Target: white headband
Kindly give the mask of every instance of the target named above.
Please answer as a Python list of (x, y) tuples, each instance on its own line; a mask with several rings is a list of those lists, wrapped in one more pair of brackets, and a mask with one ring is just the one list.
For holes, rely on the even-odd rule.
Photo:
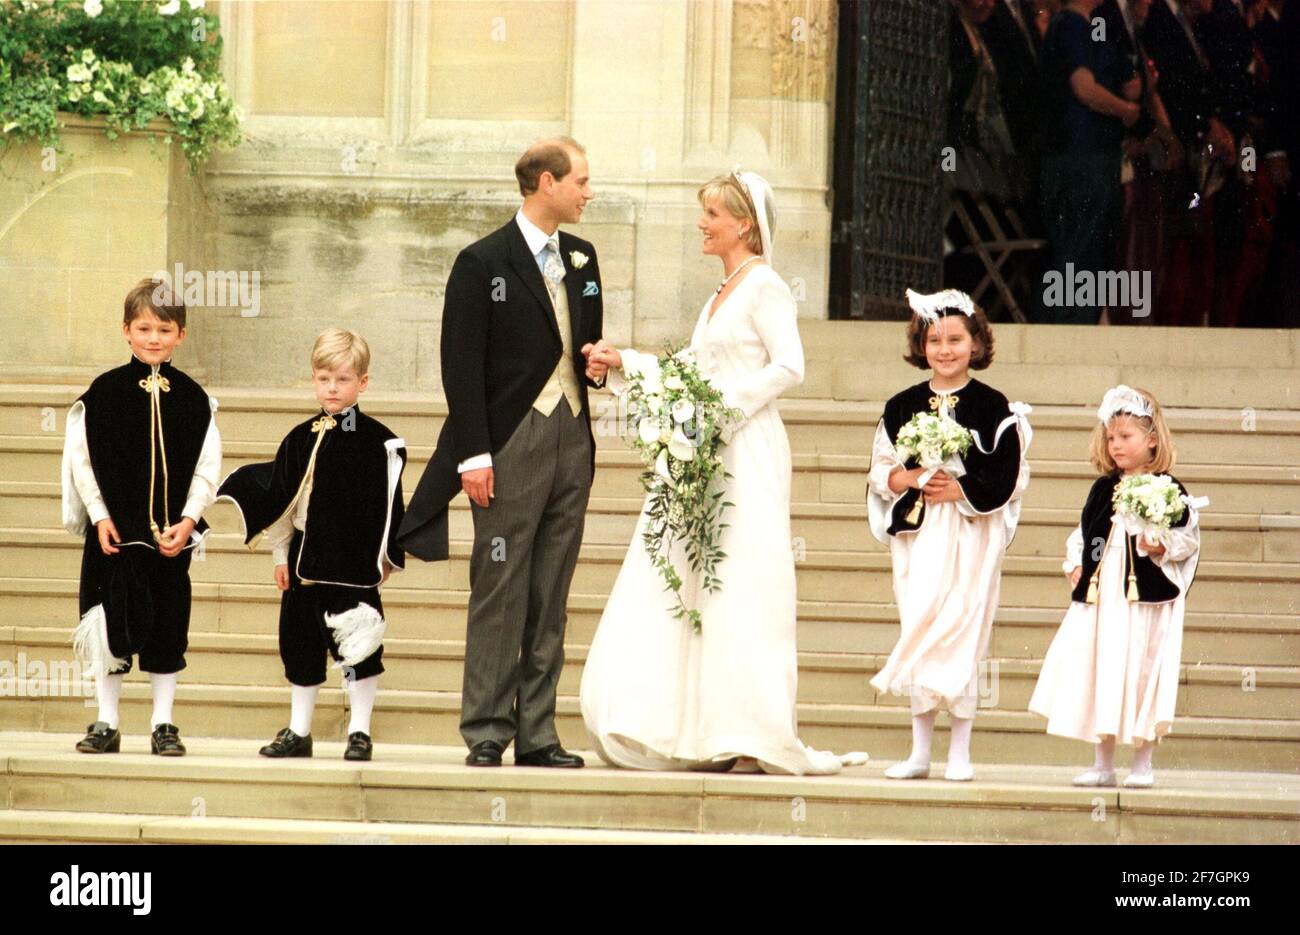
[(910, 307), (918, 316), (931, 323), (938, 322), (940, 311), (946, 309), (956, 309), (971, 317), (976, 310), (969, 295), (956, 289), (947, 289), (931, 295), (921, 294), (907, 288), (906, 294)]
[(737, 168), (732, 173), (741, 183), (749, 195), (755, 211), (759, 231), (762, 250), (761, 255), (771, 265), (773, 258), (773, 236), (768, 221), (767, 204), (774, 202), (770, 185), (764, 178), (753, 172), (742, 172)]
[(1099, 421), (1104, 425), (1117, 415), (1123, 413), (1144, 418), (1151, 418), (1154, 412), (1148, 401), (1132, 388), (1122, 384), (1109, 389), (1106, 393), (1097, 413)]

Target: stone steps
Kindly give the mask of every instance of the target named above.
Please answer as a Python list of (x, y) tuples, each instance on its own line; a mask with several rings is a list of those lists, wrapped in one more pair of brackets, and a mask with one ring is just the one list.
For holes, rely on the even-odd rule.
[[(1300, 666), (1183, 664), (1177, 708), (1179, 716), (1300, 720)], [(256, 634), (190, 633), (185, 682), (239, 686), (274, 686), (284, 682), (275, 632)], [(16, 682), (5, 683), (5, 676), (61, 681), (74, 696), (89, 693), (89, 680), (78, 678), (67, 627), (33, 626), (0, 626), (0, 694), (22, 694)], [(799, 654), (799, 702), (811, 704), (861, 705), (874, 708), (896, 708), (901, 699), (874, 691), (867, 682), (884, 664), (888, 653), (816, 653), (804, 651)], [(386, 638), (384, 690), (454, 692), (460, 691), (464, 658), (464, 641)], [(981, 706), (991, 710), (1018, 712), (1026, 710), (1042, 664), (1039, 660), (992, 656), (982, 674)], [(576, 697), (587, 655), (587, 646), (569, 643), (558, 691)], [(147, 675), (133, 670), (126, 681), (148, 683)], [(6, 660), (14, 664), (8, 672), (3, 665)]]
[[(1206, 465), (1180, 464), (1175, 473), (1194, 495), (1210, 497), (1209, 512), (1238, 513), (1300, 514), (1300, 465)], [(863, 504), (870, 460), (867, 455), (796, 454), (793, 458), (791, 497), (793, 502)], [(1080, 509), (1097, 474), (1084, 462), (1031, 459), (1032, 481), (1023, 501), (1026, 507)], [(48, 482), (59, 477), (63, 439), (57, 436), (34, 438), (0, 436), (0, 475), (11, 481)], [(599, 450), (592, 497), (636, 497), (641, 491), (638, 479), (643, 466), (634, 452), (621, 450)], [(233, 442), (224, 443), (223, 471), (227, 473), (243, 465), (273, 459), (276, 445), (271, 442)], [(431, 448), (418, 446), (409, 448), (404, 487), (413, 488), (429, 459)]]
[[(1159, 761), (1169, 768), (1300, 771), (1300, 721), (1271, 718), (1180, 717), (1173, 733), (1160, 744)], [(175, 720), (185, 734), (243, 739), (259, 747), (286, 725), (289, 711), (289, 690), (285, 682), (250, 686), (188, 682), (182, 676), (176, 697)], [(903, 697), (895, 704), (798, 704), (797, 713), (801, 740), (813, 747), (838, 751), (865, 750), (875, 758), (901, 759), (910, 749), (910, 714)], [(1044, 720), (1026, 711), (987, 710), (980, 713), (973, 751), (975, 761), (1008, 764), (1066, 765), (1091, 755), (1086, 744), (1044, 734)], [(377, 742), (455, 745), (459, 740), (460, 692), (385, 690), (377, 698), (372, 732)], [(13, 730), (74, 733), (94, 720), (94, 700), (83, 692), (74, 698), (48, 694), (40, 685), (29, 684), (27, 697), (0, 697), (0, 723)], [(345, 698), (336, 675), (320, 693), (312, 735), (329, 740), (344, 738), (347, 721)], [(124, 686), (121, 707), (124, 731), (147, 734), (151, 707), (148, 683), (133, 681)], [(564, 746), (580, 750), (588, 744), (576, 696), (565, 694), (558, 699), (557, 728)]]
[[(1300, 562), (1300, 516), (1286, 514), (1203, 513), (1202, 561)], [(889, 550), (870, 535), (865, 504), (793, 503), (792, 508), (792, 547), (885, 553)], [(0, 481), (0, 526), (61, 530), (60, 486), (54, 482)], [(1025, 508), (1009, 555), (1063, 557), (1065, 540), (1079, 521), (1078, 508)], [(625, 545), (631, 541), (642, 501), (631, 497), (593, 497), (589, 504), (583, 542), (594, 545)], [(214, 530), (232, 533), (242, 529), (242, 520), (233, 504), (219, 500), (205, 515)], [(467, 541), (472, 538), (472, 522), (467, 501), (460, 497), (452, 504), (450, 537)]]
[[(1293, 614), (1300, 591), (1300, 563), (1201, 562), (1191, 597), (1199, 610), (1231, 612), (1247, 607), (1258, 614)], [(893, 585), (889, 557), (884, 553), (808, 551), (796, 562), (797, 592), (803, 599), (829, 601), (851, 598), (887, 598)], [(74, 578), (79, 574), (82, 543), (57, 530), (0, 529), (0, 564), (14, 577), (45, 577)], [(1004, 561), (1001, 603), (1006, 606), (1063, 607), (1068, 603), (1069, 588), (1056, 557), (1010, 556)], [(250, 552), (236, 535), (214, 534), (207, 541), (203, 559), (192, 562), (191, 577), (194, 582), (233, 584), (268, 579), (271, 573), (266, 555)], [(406, 570), (392, 576), (385, 593), (411, 588), (469, 590), (469, 542), (452, 542), (450, 561), (437, 563), (410, 562)], [(625, 547), (610, 545), (583, 545), (571, 588), (579, 593), (609, 593), (625, 555)]]
[(341, 760), (341, 744), (321, 743), (312, 761), (272, 761), (257, 757), (245, 742), (189, 737), (191, 755), (167, 762), (147, 754), (147, 738), (127, 735), (121, 754), (93, 757), (73, 753), (73, 733), (2, 733), (0, 745), (0, 841), (372, 843), (434, 841), (513, 843), (715, 842), (718, 835), (776, 836), (801, 840), (905, 840), (1028, 843), (1296, 843), (1300, 838), (1300, 783), (1294, 775), (1207, 772), (1157, 766), (1158, 785), (1150, 790), (1076, 789), (1068, 784), (1078, 766), (979, 765), (976, 782), (950, 783), (937, 779), (894, 783), (881, 777), (887, 761), (876, 761), (831, 777), (644, 773), (603, 768), (593, 756), (583, 771), (518, 768), (474, 769), (461, 765), (461, 748), (378, 744), (374, 761), (358, 765)]
[[(1282, 465), (1300, 463), (1300, 415), (1290, 410), (1171, 408), (1166, 413), (1175, 435), (1180, 461), (1195, 464), (1225, 460), (1243, 464)], [(868, 454), (886, 395), (873, 401), (849, 402), (819, 399), (782, 399), (778, 404), (795, 454)], [(277, 443), (291, 426), (311, 415), (312, 401), (309, 392), (215, 388), (212, 392), (222, 404), (217, 421), (227, 442)], [(81, 391), (80, 387), (17, 387), (0, 385), (0, 437), (21, 438), (61, 437), (67, 408)], [(1088, 438), (1094, 427), (1097, 399), (1075, 406), (1036, 404), (1031, 418), (1034, 428), (1033, 455), (1038, 458), (1086, 461)], [(432, 447), (446, 415), (446, 403), (440, 396), (411, 394), (375, 396), (367, 395), (361, 406), (415, 447)], [(592, 393), (598, 447), (619, 452), (628, 446), (617, 434), (617, 403), (608, 393)]]
[[(1268, 664), (1300, 666), (1300, 626), (1293, 615), (1203, 612), (1192, 606), (1185, 618), (1183, 661), (1191, 665), (1231, 665), (1238, 668)], [(800, 651), (816, 653), (889, 653), (898, 636), (897, 609), (889, 602), (798, 601)], [(191, 634), (274, 634), (281, 594), (273, 584), (216, 584), (199, 582), (194, 585)], [(442, 642), (463, 640), (465, 634), (467, 591), (387, 588), (383, 600), (392, 638)], [(75, 623), (77, 579), (0, 578), (0, 594), (8, 619), (39, 627), (70, 630)], [(1041, 659), (1062, 619), (1065, 607), (1012, 607), (1000, 606), (992, 633), (991, 654), (998, 658)], [(567, 640), (572, 648), (591, 644), (605, 600), (602, 595), (571, 592), (568, 610)]]

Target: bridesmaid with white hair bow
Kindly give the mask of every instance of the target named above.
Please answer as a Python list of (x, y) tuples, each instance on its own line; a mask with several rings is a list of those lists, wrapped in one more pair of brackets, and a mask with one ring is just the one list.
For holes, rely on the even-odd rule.
[[(920, 779), (929, 777), (932, 734), (938, 712), (948, 710), (951, 730), (945, 780), (971, 781), (970, 742), (976, 708), (997, 686), (980, 679), (998, 603), (1002, 562), (1018, 524), (1021, 498), (1030, 480), (1026, 453), (1032, 434), (1028, 421), (1029, 405), (1009, 402), (1003, 394), (970, 375), (989, 366), (993, 358), (993, 334), (986, 317), (965, 293), (951, 289), (929, 296), (907, 291), (912, 310), (905, 361), (933, 372), (930, 378), (895, 395), (886, 404), (874, 439), (867, 497), (872, 534), (890, 549), (894, 591), (901, 623), (899, 641), (870, 684), (881, 694), (908, 697), (912, 718), (912, 749), (909, 757), (884, 773), (890, 779)], [(967, 450), (938, 457), (947, 447), (935, 443), (942, 437), (958, 438), (966, 434)], [(913, 427), (927, 432), (914, 447)]]
[[(1132, 766), (1122, 785), (1129, 788), (1150, 788), (1154, 783), (1152, 760), (1156, 744), (1172, 730), (1179, 687), (1186, 596), (1194, 581), (1200, 549), (1199, 512), (1209, 505), (1205, 497), (1192, 497), (1171, 472), (1176, 460), (1175, 444), (1158, 401), (1146, 390), (1119, 385), (1105, 393), (1091, 442), (1090, 459), (1100, 474), (1084, 503), (1079, 523), (1067, 541), (1063, 570), (1072, 589), (1070, 606), (1046, 655), (1028, 709), (1046, 719), (1046, 732), (1095, 744), (1094, 766), (1073, 778), (1076, 787), (1116, 786), (1115, 756), (1116, 743), (1134, 746)], [(1160, 522), (1141, 520), (1130, 505), (1135, 500), (1149, 501)]]

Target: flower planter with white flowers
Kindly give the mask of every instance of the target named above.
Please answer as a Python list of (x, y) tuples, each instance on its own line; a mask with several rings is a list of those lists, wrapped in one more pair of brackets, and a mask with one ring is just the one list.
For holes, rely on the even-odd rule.
[(201, 265), (196, 175), (213, 148), (238, 145), (241, 116), (220, 75), (217, 18), (205, 12), (203, 0), (52, 0), (0, 0), (0, 307), (10, 327), (0, 352), (0, 364), (12, 378), (36, 381), (80, 380), (120, 360), (122, 354), (114, 339), (120, 323), (122, 297), (139, 278), (176, 267)]

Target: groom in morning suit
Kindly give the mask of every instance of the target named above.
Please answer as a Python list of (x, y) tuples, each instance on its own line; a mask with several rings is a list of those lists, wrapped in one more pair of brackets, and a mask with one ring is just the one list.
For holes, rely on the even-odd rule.
[(470, 499), (474, 530), (460, 730), (470, 750), (467, 765), (499, 767), (504, 749), (514, 741), (516, 765), (581, 768), (583, 759), (562, 749), (554, 723), (557, 685), (562, 668), (567, 596), (579, 553), (595, 461), (587, 388), (603, 385), (604, 367), (587, 364), (586, 355), (602, 333), (603, 299), (595, 249), (589, 242), (557, 230), (560, 223), (577, 223), (592, 193), (584, 147), (567, 136), (534, 143), (514, 168), (524, 204), (506, 225), (460, 252), (447, 282), (442, 323), (441, 362), (448, 417), (406, 514), (398, 538), (408, 552), (431, 562), (448, 558), (447, 508), (461, 488)]

